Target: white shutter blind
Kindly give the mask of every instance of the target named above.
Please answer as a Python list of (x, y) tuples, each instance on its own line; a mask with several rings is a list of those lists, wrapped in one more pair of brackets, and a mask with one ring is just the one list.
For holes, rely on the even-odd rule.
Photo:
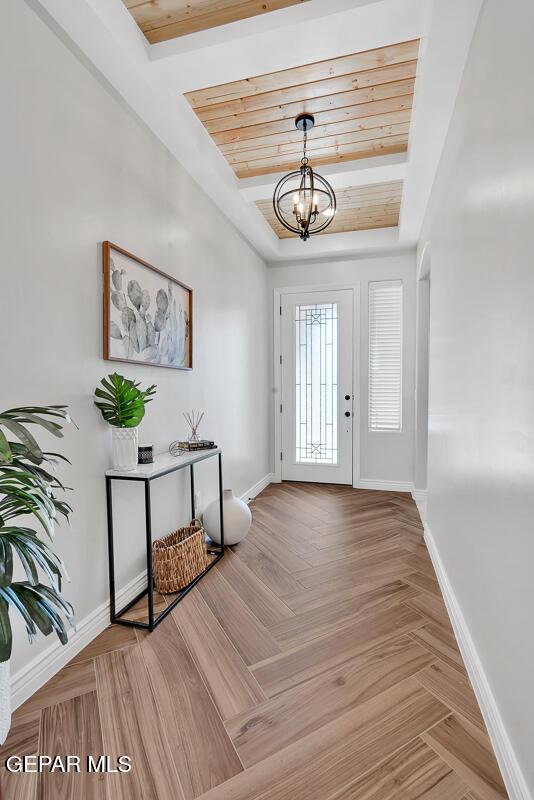
[(402, 416), (402, 280), (369, 282), (369, 381), (368, 418), (369, 430), (400, 431)]

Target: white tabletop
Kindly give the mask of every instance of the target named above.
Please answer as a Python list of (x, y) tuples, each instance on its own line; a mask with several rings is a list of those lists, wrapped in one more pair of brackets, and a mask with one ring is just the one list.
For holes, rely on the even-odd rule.
[(178, 456), (174, 456), (169, 453), (155, 455), (153, 463), (147, 464), (138, 464), (135, 469), (126, 471), (110, 469), (104, 474), (108, 477), (121, 477), (135, 479), (142, 479), (153, 478), (172, 470), (181, 468), (221, 453), (221, 448), (212, 448), (189, 453)]

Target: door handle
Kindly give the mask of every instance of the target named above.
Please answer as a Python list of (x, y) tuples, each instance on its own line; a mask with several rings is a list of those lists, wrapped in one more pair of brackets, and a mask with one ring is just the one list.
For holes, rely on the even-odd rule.
[(345, 413), (345, 417), (349, 417), (351, 416), (351, 412), (350, 411), (346, 411)]
[(351, 396), (348, 394), (346, 394), (344, 399), (347, 401), (351, 399)]

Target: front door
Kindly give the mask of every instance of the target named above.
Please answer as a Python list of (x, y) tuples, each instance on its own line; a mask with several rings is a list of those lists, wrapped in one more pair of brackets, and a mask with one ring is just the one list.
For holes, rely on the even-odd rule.
[(353, 430), (353, 291), (343, 290), (283, 294), (281, 300), (282, 412), (282, 479), (287, 480), (345, 484), (352, 484)]

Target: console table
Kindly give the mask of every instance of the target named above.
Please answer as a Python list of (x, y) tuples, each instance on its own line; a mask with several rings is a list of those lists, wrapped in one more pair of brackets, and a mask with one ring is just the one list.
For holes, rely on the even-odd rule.
[[(222, 476), (222, 453), (219, 447), (175, 457), (170, 454), (156, 455), (152, 464), (140, 464), (132, 471), (107, 470), (105, 474), (106, 486), (109, 568), (110, 618), (112, 623), (152, 630), (165, 618), (180, 601), (224, 555), (223, 487)], [(177, 597), (155, 618), (154, 613), (152, 558), (152, 529), (150, 488), (153, 480), (188, 467), (190, 478), (191, 518), (195, 518), (195, 500), (194, 465), (217, 455), (218, 460), (218, 482), (221, 543), (209, 551), (215, 555), (204, 571), (178, 593)], [(112, 483), (116, 481), (136, 481), (144, 483), (147, 588), (142, 590), (136, 597), (120, 610), (116, 611), (115, 586), (115, 575)], [(124, 618), (124, 614), (146, 594), (148, 603), (148, 622)]]

